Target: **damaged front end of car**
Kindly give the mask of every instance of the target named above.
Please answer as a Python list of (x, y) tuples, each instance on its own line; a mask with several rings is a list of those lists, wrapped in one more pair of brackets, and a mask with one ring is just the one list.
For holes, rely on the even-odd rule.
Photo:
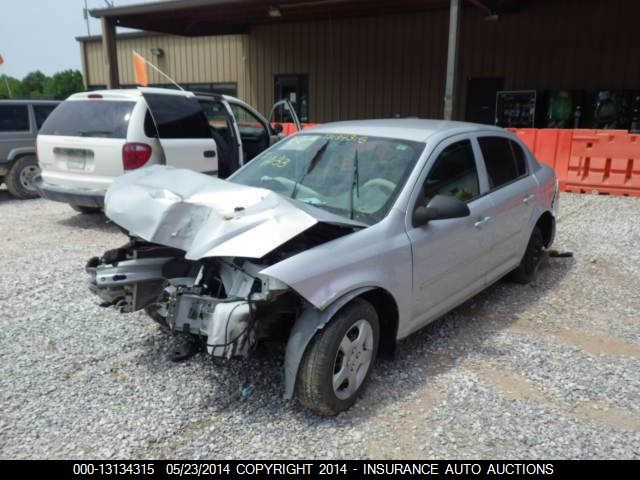
[(260, 275), (261, 266), (247, 260), (227, 258), (205, 259), (199, 262), (184, 259), (184, 252), (133, 239), (128, 245), (106, 252), (101, 258), (95, 257), (88, 262), (86, 269), (91, 279), (90, 290), (101, 298), (103, 306), (114, 306), (123, 314), (143, 309), (155, 320), (172, 331), (188, 333), (205, 337), (208, 351), (213, 356), (229, 358), (246, 354), (255, 344), (258, 338), (268, 336), (276, 318), (287, 324), (299, 307), (299, 300), (285, 284), (275, 279)]
[(106, 215), (129, 233), (130, 243), (89, 260), (85, 268), (90, 277), (90, 288), (102, 301), (101, 306), (116, 308), (123, 313), (145, 310), (148, 315), (171, 331), (188, 333), (206, 338), (207, 352), (214, 356), (228, 358), (247, 354), (260, 338), (285, 336), (303, 309), (313, 307), (283, 279), (263, 274), (263, 270), (300, 252), (362, 228), (362, 224), (297, 204), (270, 191), (230, 183), (193, 172), (162, 167), (150, 167), (117, 179), (109, 190), (106, 199)]

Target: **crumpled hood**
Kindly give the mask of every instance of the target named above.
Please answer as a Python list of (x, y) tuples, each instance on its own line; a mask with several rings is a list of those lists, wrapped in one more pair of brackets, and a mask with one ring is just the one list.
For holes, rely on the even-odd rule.
[(284, 197), (269, 190), (237, 184), (188, 170), (158, 165), (143, 168), (116, 178), (108, 190), (105, 199), (105, 215), (132, 234), (150, 242), (185, 250), (187, 259), (196, 260), (207, 257), (235, 257), (260, 258), (297, 235), (320, 222), (352, 228), (366, 225)]

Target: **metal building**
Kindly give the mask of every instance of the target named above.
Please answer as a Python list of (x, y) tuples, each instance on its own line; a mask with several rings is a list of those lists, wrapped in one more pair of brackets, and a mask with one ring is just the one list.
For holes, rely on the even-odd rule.
[[(537, 91), (539, 102), (545, 92), (561, 90), (579, 92), (573, 104), (584, 103), (585, 116), (598, 91), (640, 91), (640, 37), (637, 26), (640, 18), (640, 2), (631, 0), (299, 0), (174, 0), (91, 11), (92, 15), (102, 19), (103, 37), (79, 37), (86, 87), (133, 85), (131, 49), (138, 51), (180, 83), (194, 89), (233, 92), (266, 113), (275, 99), (286, 96), (293, 100), (304, 121), (317, 122), (345, 119), (395, 116), (446, 117), (494, 123), (497, 91)], [(145, 32), (115, 36), (115, 26), (137, 28)], [(163, 85), (167, 81), (151, 70), (150, 82)]]

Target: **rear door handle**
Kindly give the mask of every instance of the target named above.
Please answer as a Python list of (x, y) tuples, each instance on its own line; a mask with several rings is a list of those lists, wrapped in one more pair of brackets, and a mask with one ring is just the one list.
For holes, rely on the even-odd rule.
[(491, 220), (491, 219), (492, 218), (487, 216), (482, 219), (477, 221), (474, 223), (474, 227), (479, 228), (480, 228), (486, 223)]
[(523, 198), (523, 203), (527, 204), (534, 199), (535, 195), (533, 194), (531, 194)]
[(216, 151), (214, 150), (206, 150), (208, 151), (204, 151), (203, 154), (205, 158), (212, 158), (216, 156)]

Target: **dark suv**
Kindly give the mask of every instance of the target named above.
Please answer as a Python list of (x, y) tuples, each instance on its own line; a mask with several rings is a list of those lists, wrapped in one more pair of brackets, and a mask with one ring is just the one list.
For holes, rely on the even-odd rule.
[(36, 155), (36, 136), (45, 119), (60, 102), (56, 101), (30, 99), (32, 100), (0, 100), (0, 183), (5, 182), (11, 195), (22, 199), (39, 197), (39, 195), (33, 184), (33, 180), (40, 172)]

